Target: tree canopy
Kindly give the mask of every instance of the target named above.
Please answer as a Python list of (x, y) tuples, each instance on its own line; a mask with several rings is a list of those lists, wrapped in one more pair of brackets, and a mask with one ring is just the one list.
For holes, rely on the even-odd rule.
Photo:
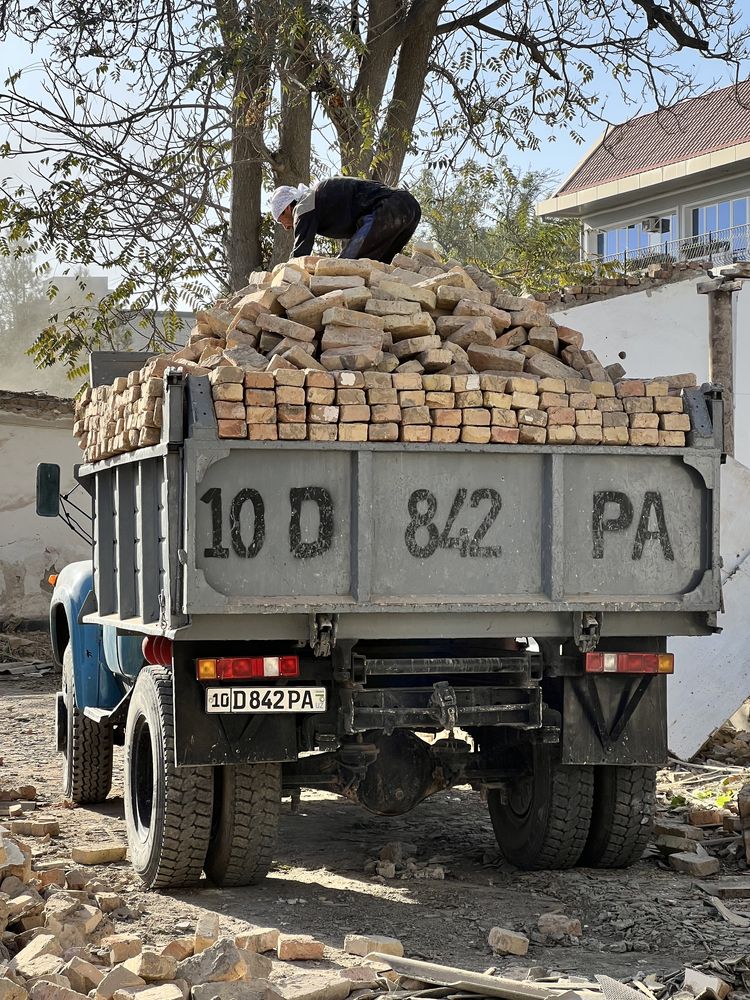
[(22, 184), (8, 178), (0, 184), (0, 229), (59, 267), (91, 266), (112, 271), (119, 281), (97, 312), (95, 333), (105, 336), (110, 317), (123, 310), (175, 309), (180, 302), (199, 304), (220, 290), (244, 285), (248, 272), (288, 253), (288, 237), (261, 212), (264, 187), (303, 182), (340, 172), (403, 183), (405, 163), (446, 170), (473, 159), (491, 163), (509, 146), (534, 149), (550, 129), (576, 131), (578, 121), (607, 118), (599, 97), (603, 76), (629, 96), (663, 105), (689, 93), (693, 85), (684, 52), (736, 69), (747, 54), (748, 23), (732, 0), (588, 0), (492, 0), (480, 4), (469, 0), (124, 0), (119, 4), (82, 4), (64, 0), (0, 0), (0, 40), (16, 37), (32, 48), (42, 72), (12, 72), (0, 94), (0, 133), (8, 136), (0, 150), (10, 176), (15, 161), (24, 160), (32, 179)]

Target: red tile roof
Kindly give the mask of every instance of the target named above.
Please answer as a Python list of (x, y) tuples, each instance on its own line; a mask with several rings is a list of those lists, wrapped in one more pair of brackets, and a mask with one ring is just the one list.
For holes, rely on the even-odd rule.
[(750, 140), (750, 80), (697, 97), (685, 100), (665, 109), (638, 117), (610, 129), (605, 137), (555, 194), (562, 195), (591, 187)]

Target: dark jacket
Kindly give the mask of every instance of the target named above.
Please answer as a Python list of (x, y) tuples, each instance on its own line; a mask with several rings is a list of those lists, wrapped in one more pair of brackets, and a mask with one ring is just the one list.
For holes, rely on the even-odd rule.
[(348, 239), (353, 236), (362, 218), (372, 213), (376, 207), (393, 193), (392, 189), (378, 182), (342, 177), (338, 177), (323, 181), (307, 195), (297, 203), (294, 209), (294, 246), (291, 257), (303, 256), (311, 253), (316, 235), (337, 239)]

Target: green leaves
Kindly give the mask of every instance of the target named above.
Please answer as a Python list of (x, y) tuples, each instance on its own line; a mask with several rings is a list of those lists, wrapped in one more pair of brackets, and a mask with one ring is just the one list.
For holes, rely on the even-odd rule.
[(549, 173), (532, 171), (518, 176), (502, 159), (491, 166), (468, 162), (457, 172), (441, 174), (430, 170), (424, 171), (413, 191), (422, 204), (424, 234), (437, 241), (447, 254), (483, 267), (504, 280), (514, 291), (547, 291), (561, 284), (570, 284), (574, 275), (580, 280), (579, 249), (579, 223), (566, 221), (547, 222), (536, 218), (535, 205), (554, 179)]

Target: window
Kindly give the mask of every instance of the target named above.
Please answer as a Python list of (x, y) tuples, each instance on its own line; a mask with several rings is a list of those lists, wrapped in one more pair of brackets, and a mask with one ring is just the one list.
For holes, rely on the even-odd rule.
[(654, 251), (653, 248), (677, 238), (677, 214), (655, 216), (655, 224), (644, 225), (643, 220), (620, 227), (601, 230), (596, 234), (597, 256), (610, 257), (635, 258)]
[(748, 219), (748, 197), (726, 200), (698, 207), (693, 209), (691, 222), (692, 230), (691, 234), (693, 237), (721, 233), (734, 227), (747, 225)]

